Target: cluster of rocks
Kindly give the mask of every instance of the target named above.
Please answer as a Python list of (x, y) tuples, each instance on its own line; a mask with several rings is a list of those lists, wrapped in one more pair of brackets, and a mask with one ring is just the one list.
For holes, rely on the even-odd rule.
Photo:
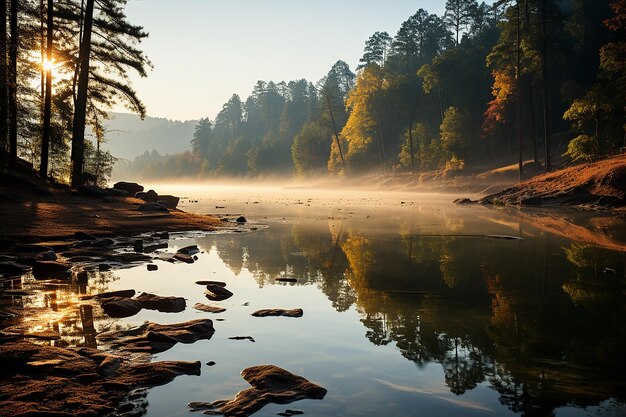
[[(147, 387), (168, 383), (178, 375), (200, 375), (200, 362), (149, 362), (151, 355), (167, 350), (176, 344), (211, 339), (215, 331), (212, 320), (203, 318), (186, 322), (166, 325), (149, 322), (137, 327), (101, 333), (93, 336), (102, 350), (66, 347), (57, 333), (35, 335), (16, 332), (10, 335), (0, 334), (0, 366), (3, 370), (3, 377), (0, 381), (2, 407), (9, 415), (24, 416), (28, 415), (91, 416), (114, 414), (121, 416), (140, 414), (147, 405), (145, 399)], [(157, 265), (148, 262), (157, 259), (173, 262), (192, 263), (197, 259), (198, 247), (193, 245), (180, 248), (174, 253), (161, 250), (168, 248), (169, 233), (157, 233), (136, 238), (119, 238), (99, 237), (79, 232), (72, 239), (24, 244), (0, 238), (0, 280), (11, 280), (29, 273), (39, 280), (54, 280), (87, 282), (91, 271), (103, 271), (139, 263), (147, 263), (148, 267)], [(207, 403), (196, 403), (195, 407), (209, 414), (218, 412), (227, 416), (248, 416), (271, 401), (283, 404), (305, 398), (323, 398), (326, 390), (278, 367), (266, 365), (245, 369), (242, 374), (253, 387), (238, 394), (234, 399)], [(187, 307), (185, 298), (142, 293), (136, 296), (136, 290), (128, 289), (80, 297), (88, 304), (95, 303), (111, 318), (131, 317), (143, 309), (172, 313), (184, 311)], [(224, 281), (196, 281), (205, 288), (204, 294), (211, 302), (221, 302), (234, 296)], [(251, 314), (256, 317), (280, 316), (302, 317), (302, 309), (262, 309)], [(219, 305), (195, 303), (194, 309), (208, 313), (221, 313), (227, 310)], [(57, 340), (58, 346), (43, 346), (32, 344), (24, 339)], [(251, 336), (236, 336), (229, 339), (255, 341)], [(300, 411), (287, 409), (282, 415), (298, 415)], [(19, 292), (26, 296), (28, 291), (0, 290), (0, 297), (3, 291)], [(147, 198), (153, 198), (149, 190)]]
[(85, 185), (78, 188), (78, 190), (81, 194), (98, 198), (102, 198), (106, 202), (113, 202), (122, 197), (135, 197), (146, 202), (139, 205), (137, 210), (147, 212), (167, 212), (176, 208), (181, 198), (171, 195), (160, 195), (153, 190), (144, 191), (144, 187), (142, 185), (132, 182), (121, 181), (114, 184), (114, 187), (106, 189), (95, 185)]

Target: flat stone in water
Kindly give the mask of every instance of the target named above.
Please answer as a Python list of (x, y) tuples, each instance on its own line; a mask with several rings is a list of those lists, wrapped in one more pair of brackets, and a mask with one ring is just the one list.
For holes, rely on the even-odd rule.
[(200, 303), (196, 303), (193, 307), (194, 309), (205, 312), (216, 313), (220, 313), (226, 311), (226, 309), (221, 307), (213, 306), (205, 304)]
[[(222, 414), (226, 416), (247, 417), (258, 411), (270, 403), (285, 404), (304, 399), (323, 399), (327, 392), (326, 389), (311, 382), (300, 376), (273, 365), (262, 365), (244, 369), (240, 375), (253, 387), (237, 393), (234, 399), (219, 400), (212, 402), (194, 402), (187, 404), (191, 411), (204, 410), (204, 414)], [(294, 410), (289, 410), (296, 412), (287, 415), (301, 414)]]
[(199, 281), (194, 282), (199, 285), (216, 285), (222, 287), (226, 287), (227, 284), (224, 282), (218, 281), (203, 280)]
[(255, 317), (278, 317), (280, 316), (297, 318), (303, 316), (303, 309), (292, 309), (288, 310), (284, 309), (262, 309), (254, 312), (251, 315)]

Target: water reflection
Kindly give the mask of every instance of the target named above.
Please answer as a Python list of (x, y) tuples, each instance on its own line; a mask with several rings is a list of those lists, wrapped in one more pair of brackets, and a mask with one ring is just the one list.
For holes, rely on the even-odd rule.
[[(448, 396), (440, 398), (464, 407), (486, 410), (464, 398), (483, 384), (497, 392), (501, 406), (526, 416), (551, 416), (561, 407), (613, 404), (618, 413), (626, 408), (626, 366), (621, 356), (626, 351), (625, 254), (614, 247), (620, 241), (616, 233), (600, 247), (590, 241), (587, 234), (577, 242), (567, 232), (555, 233), (555, 220), (535, 226), (526, 217), (516, 218), (505, 212), (489, 217), (458, 215), (449, 216), (417, 211), (414, 217), (368, 219), (360, 216), (271, 223), (269, 228), (246, 234), (211, 235), (194, 239), (203, 251), (198, 264), (214, 254), (231, 270), (234, 279), (251, 273), (259, 288), (274, 286), (306, 286), (320, 290), (338, 313), (355, 309), (359, 319), (349, 326), (363, 326), (364, 343), (393, 349), (421, 373), (434, 365), (440, 369)], [(61, 283), (38, 281), (29, 275), (3, 284), (5, 288), (35, 290), (33, 294), (2, 300), (4, 310), (27, 309), (31, 312), (18, 323), (2, 330), (44, 336), (48, 330), (60, 334), (60, 340), (50, 340), (51, 344), (96, 347), (96, 333), (126, 325), (106, 317), (98, 306), (84, 302), (80, 296), (107, 291), (119, 278), (117, 272), (91, 272), (87, 280)], [(428, 388), (415, 388), (386, 381), (383, 373), (377, 381), (398, 391), (428, 393)], [(522, 240), (487, 239), (489, 233), (512, 234)], [(296, 278), (297, 284), (281, 282), (279, 278)], [(145, 280), (145, 291), (157, 282)]]
[[(214, 237), (198, 240), (206, 250), (214, 249), (236, 275), (243, 269), (250, 270), (261, 287), (283, 276), (297, 277), (300, 285), (316, 285), (330, 299), (336, 311), (344, 311), (354, 305), (361, 316), (366, 338), (374, 345), (394, 344), (402, 356), (421, 368), (430, 363), (439, 363), (443, 370), (446, 385), (451, 393), (461, 395), (486, 382), (500, 394), (500, 402), (514, 412), (529, 416), (552, 415), (556, 408), (568, 405), (587, 406), (612, 398), (625, 401), (625, 367), (622, 357), (625, 350), (624, 253), (571, 241), (527, 225), (519, 226), (518, 231), (523, 240), (492, 240), (479, 235), (420, 235), (416, 226), (406, 223), (390, 226), (386, 232), (374, 232), (346, 220), (311, 224), (276, 224), (266, 231), (234, 238)], [(463, 230), (462, 225), (452, 225), (450, 231)]]

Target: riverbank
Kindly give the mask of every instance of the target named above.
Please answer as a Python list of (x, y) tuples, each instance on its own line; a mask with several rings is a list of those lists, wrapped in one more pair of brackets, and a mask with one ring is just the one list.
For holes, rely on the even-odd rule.
[(188, 213), (174, 208), (166, 209), (157, 206), (155, 211), (144, 211), (142, 207), (146, 202), (127, 193), (90, 187), (77, 191), (66, 187), (52, 186), (28, 173), (18, 175), (2, 175), (0, 179), (0, 237), (23, 241), (61, 239), (71, 237), (77, 232), (92, 234), (99, 237), (110, 236), (132, 236), (142, 233), (162, 231), (188, 231), (192, 230), (209, 231), (216, 230), (222, 223), (217, 217)]
[(618, 155), (597, 161), (573, 166), (537, 176), (510, 187), (502, 191), (485, 197), (482, 202), (498, 205), (552, 207), (571, 207), (597, 209), (616, 209), (621, 211), (626, 208), (626, 155)]

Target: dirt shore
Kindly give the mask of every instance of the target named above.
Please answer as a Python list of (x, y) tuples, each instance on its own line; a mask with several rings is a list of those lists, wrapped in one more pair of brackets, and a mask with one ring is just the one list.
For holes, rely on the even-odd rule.
[(499, 205), (538, 206), (594, 208), (610, 208), (622, 210), (626, 207), (626, 155), (620, 155), (593, 162), (577, 165), (534, 177), (502, 191), (498, 193), (487, 196), (483, 201)]
[(28, 181), (22, 178), (21, 182), (0, 187), (0, 220), (0, 237), (23, 240), (32, 240), (70, 237), (79, 231), (99, 236), (129, 236), (147, 232), (166, 231), (183, 231), (196, 230), (209, 231), (217, 229), (221, 223), (217, 217), (188, 213), (175, 209), (159, 212), (139, 211), (138, 207), (145, 201), (132, 197), (119, 197), (103, 198), (90, 196), (65, 188), (57, 189)]

